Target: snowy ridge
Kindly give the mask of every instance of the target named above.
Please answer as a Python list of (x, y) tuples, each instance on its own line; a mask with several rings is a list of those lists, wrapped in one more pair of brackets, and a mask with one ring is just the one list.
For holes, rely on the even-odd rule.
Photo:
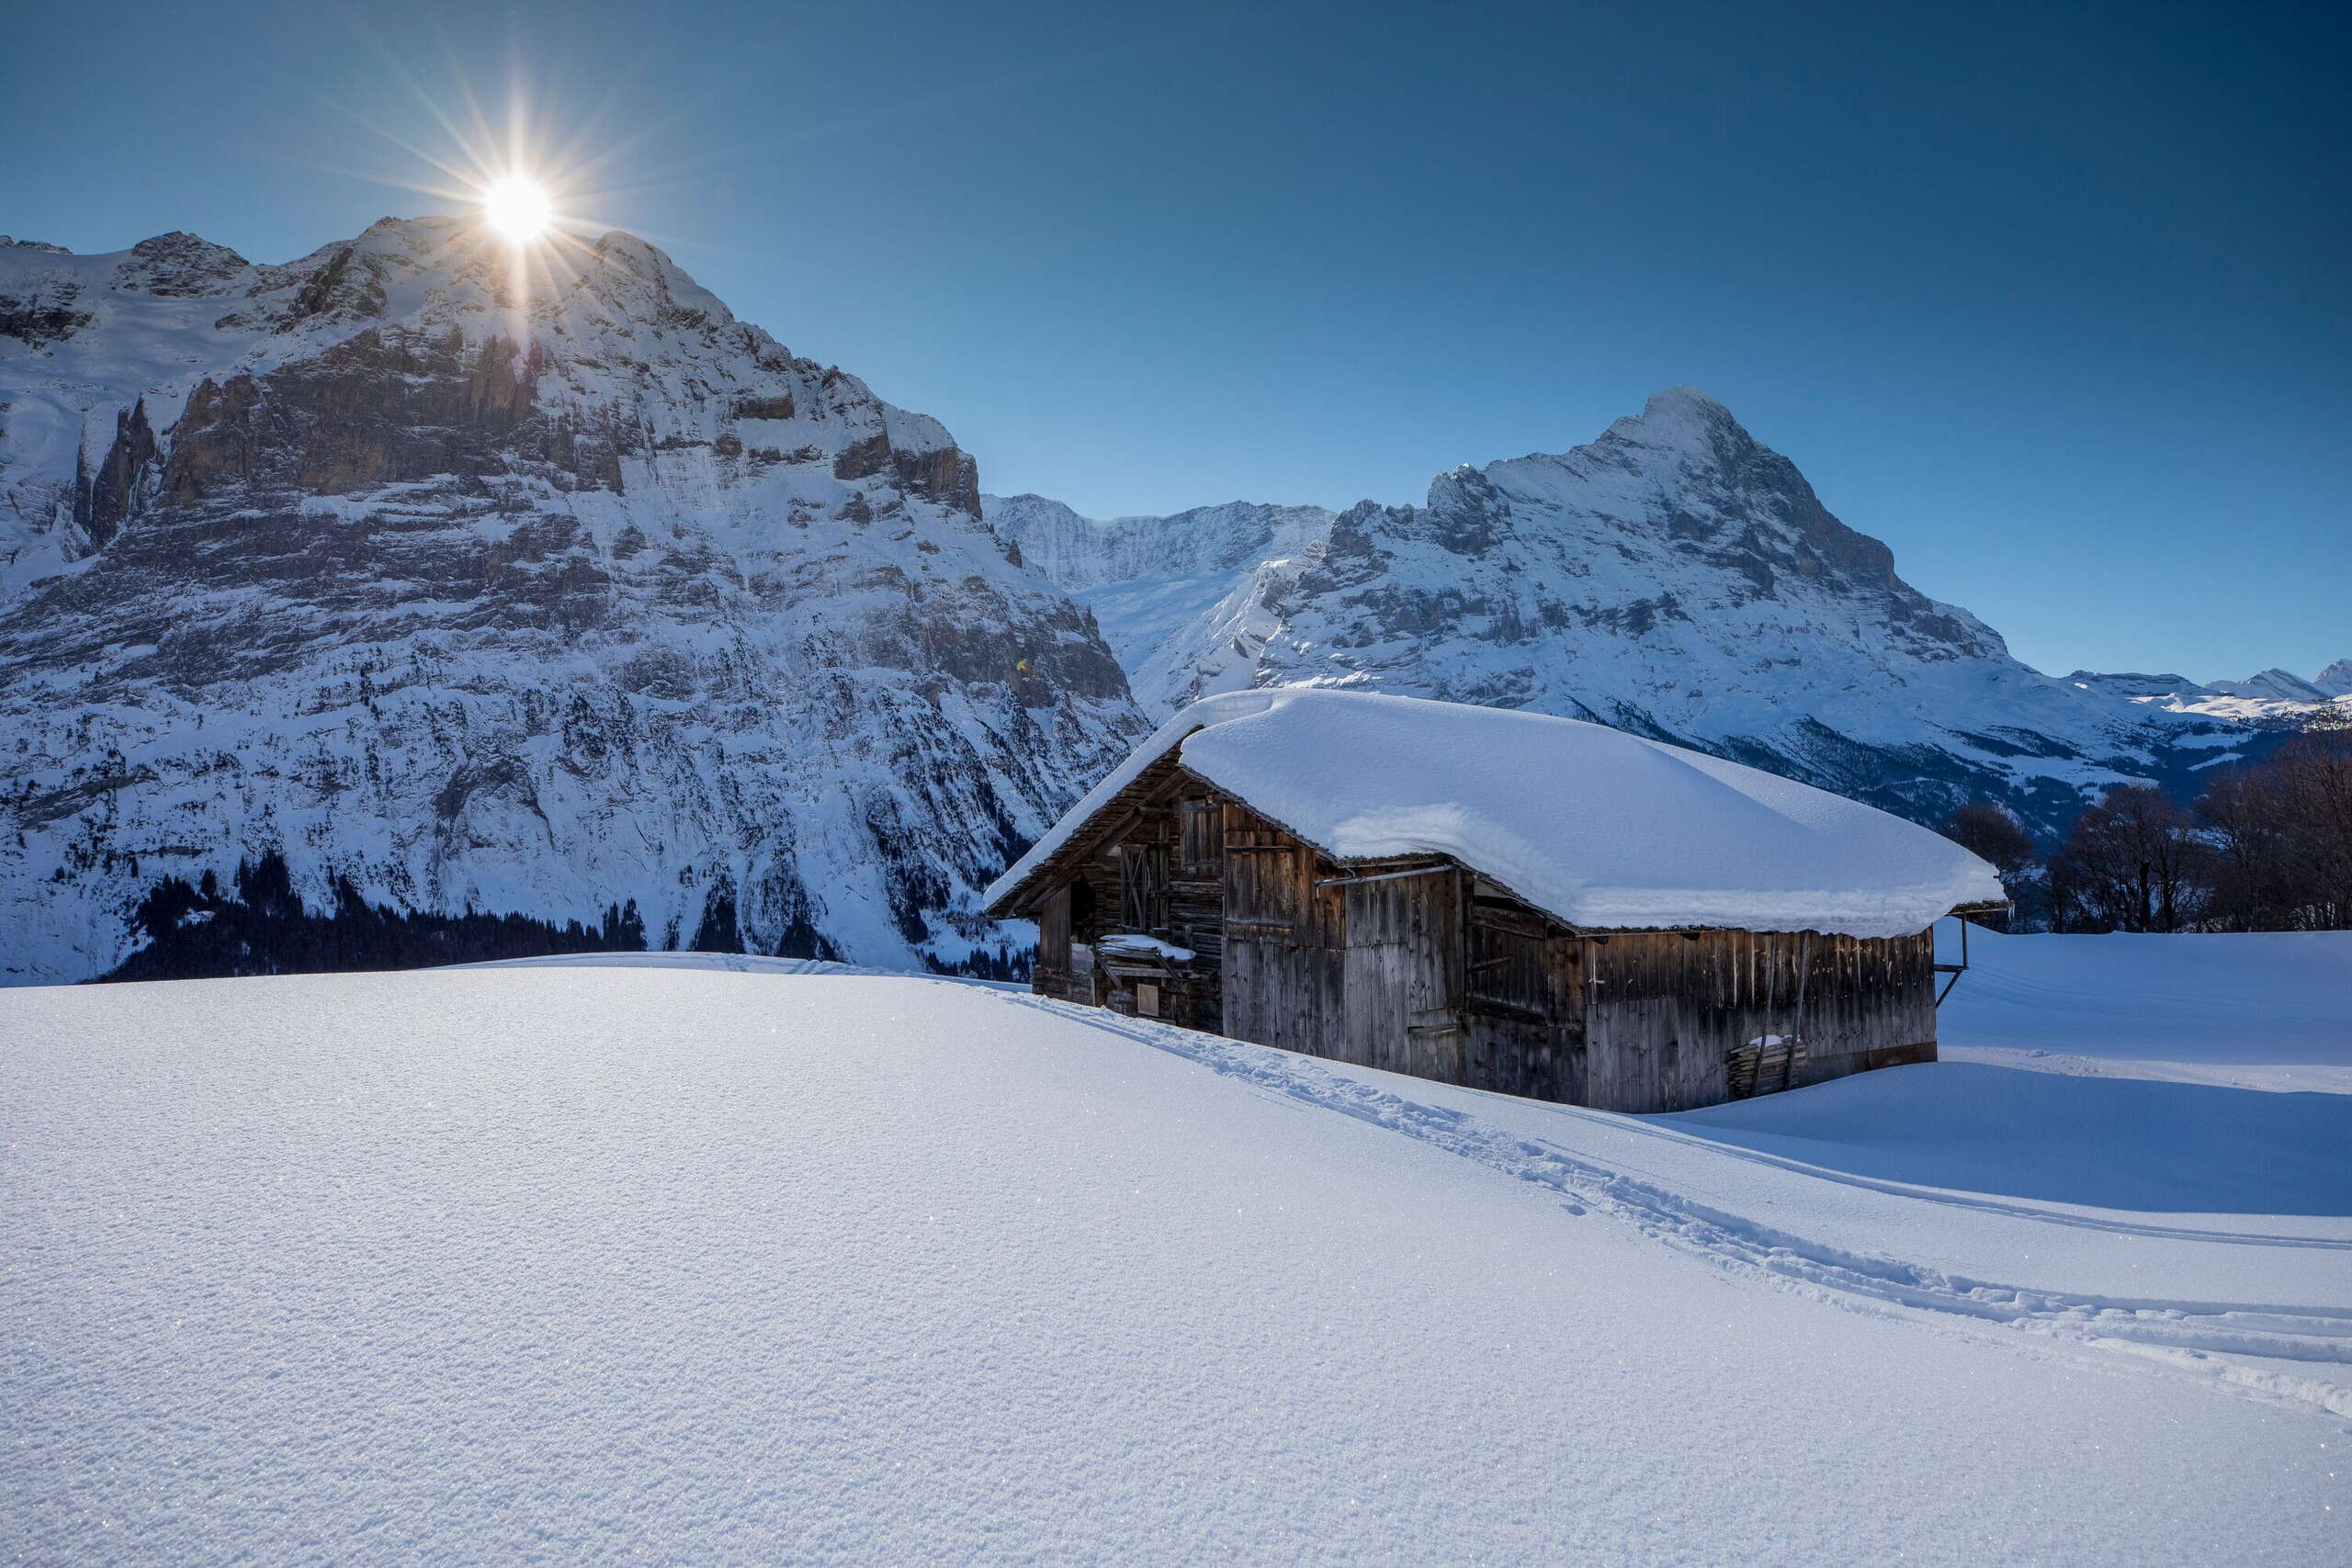
[(621, 232), (546, 247), (525, 275), (470, 220), (391, 220), (285, 266), (261, 266), (186, 234), (100, 257), (0, 247), (0, 753), (10, 760), (0, 807), (0, 976), (74, 980), (112, 967), (134, 939), (126, 919), (158, 876), (227, 875), (242, 858), (280, 849), (313, 908), (344, 879), (373, 903), (579, 919), (633, 898), (653, 940), (901, 965), (990, 946), (999, 933), (970, 912), (971, 895), (1145, 728), (1086, 610), (1012, 560), (980, 519), (977, 468), (936, 421), (884, 403), (854, 377), (797, 357), (714, 299), (653, 246)]
[[(1163, 714), (1212, 691), (1292, 684), (1340, 685), (1587, 718), (1743, 761), (1928, 821), (1978, 795), (2003, 800), (2041, 830), (2061, 829), (2086, 799), (2111, 783), (2153, 779), (2177, 784), (2264, 741), (2233, 712), (2142, 700), (2088, 679), (2052, 679), (2015, 660), (1996, 633), (1965, 611), (1922, 595), (1896, 574), (1891, 551), (1830, 515), (1792, 462), (1757, 442), (1720, 404), (1692, 388), (1664, 391), (1587, 446), (1441, 474), (1419, 508), (1360, 503), (1204, 581), (1185, 560), (1166, 568), (1125, 540), (1159, 536), (1170, 518), (1088, 522), (1034, 496), (987, 502), (992, 527), (1022, 547), (1050, 536), (1040, 563), (1091, 606), (1147, 708)], [(1186, 615), (1158, 613), (1180, 599)]]
[(1532, 714), (1347, 691), (1295, 687), (1207, 697), (1172, 716), (982, 896), (988, 905), (1013, 891), (1083, 823), (1146, 769), (1174, 750), (1187, 768), (1342, 862), (1434, 853), (1454, 857), (1575, 928), (1595, 930), (1709, 927), (1889, 937), (1917, 933), (1957, 907), (2006, 900), (1994, 868), (1939, 835), (1871, 807), (1770, 773), (1594, 724)]
[(2170, 712), (2192, 713), (2252, 724), (2301, 724), (2333, 707), (2352, 716), (2352, 659), (2338, 660), (2308, 681), (2282, 669), (2271, 668), (2244, 681), (2221, 681), (2199, 684), (2177, 674), (2073, 672), (2065, 680), (2087, 690), (2098, 690)]

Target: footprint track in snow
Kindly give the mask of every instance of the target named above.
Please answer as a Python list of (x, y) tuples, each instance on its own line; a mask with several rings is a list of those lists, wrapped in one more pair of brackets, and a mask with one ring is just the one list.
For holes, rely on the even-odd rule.
[[(1600, 1213), (1726, 1271), (1912, 1321), (1962, 1320), (2143, 1359), (2255, 1398), (2352, 1417), (2352, 1385), (2216, 1359), (2247, 1356), (2334, 1367), (2352, 1366), (2352, 1308), (2102, 1297), (1981, 1280), (1898, 1258), (1858, 1254), (1709, 1206), (1598, 1159), (1492, 1126), (1468, 1112), (1418, 1101), (1331, 1071), (1311, 1057), (1042, 998), (1004, 994), (1002, 1000), (1077, 1020), (1275, 1094), (1395, 1132), (1555, 1193), (1570, 1214)], [(1769, 1156), (1707, 1144), (1709, 1150), (1908, 1198), (1993, 1212), (2026, 1220), (2216, 1244), (2352, 1248), (2346, 1241), (2181, 1228), (2065, 1213), (1827, 1172)], [(1641, 1130), (1695, 1145), (1704, 1141), (1638, 1123)]]

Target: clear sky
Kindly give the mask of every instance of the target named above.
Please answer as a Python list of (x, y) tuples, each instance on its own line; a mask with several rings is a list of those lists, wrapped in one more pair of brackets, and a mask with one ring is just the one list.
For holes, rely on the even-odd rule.
[(1980, 613), (2042, 668), (2174, 669), (2205, 680), (2280, 664), (2304, 674), (2352, 650), (2352, 69), (2343, 6), (1195, 5), (390, 4), (114, 2), (11, 7), (0, 52), (0, 231), (98, 252), (180, 227), (265, 261), (288, 260), (387, 215), (456, 209), (427, 157), (450, 158), (471, 96), (498, 121), (519, 78), (548, 141), (598, 160), (566, 205), (658, 242), (746, 319), (950, 425), (993, 491), (1039, 491), (1101, 516), (1231, 500), (1416, 502), (1441, 468), (1577, 445), (1670, 383), (1701, 385), (1806, 471), (1833, 512), (1889, 543), (1915, 585)]

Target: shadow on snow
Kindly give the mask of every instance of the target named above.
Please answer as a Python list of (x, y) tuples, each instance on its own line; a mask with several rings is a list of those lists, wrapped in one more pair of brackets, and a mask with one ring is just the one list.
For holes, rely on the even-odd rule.
[(1879, 1180), (2053, 1202), (2142, 1212), (2352, 1216), (2352, 1095), (2273, 1092), (2134, 1078), (2076, 1077), (1965, 1062), (1884, 1069), (1801, 1090), (1651, 1119), (1693, 1137), (1831, 1171)]

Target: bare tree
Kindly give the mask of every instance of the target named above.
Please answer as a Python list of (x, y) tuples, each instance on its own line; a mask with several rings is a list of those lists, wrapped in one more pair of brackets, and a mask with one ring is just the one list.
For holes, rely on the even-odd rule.
[(2203, 913), (2210, 853), (2190, 816), (2153, 785), (2117, 785), (2080, 815), (2049, 866), (2053, 928), (2076, 931), (2176, 931), (2196, 922)]
[(1981, 798), (1961, 807), (1941, 828), (1942, 834), (1989, 863), (2007, 877), (2030, 863), (2035, 857), (2033, 841), (2013, 816), (1995, 802)]
[(2213, 848), (2212, 923), (2234, 930), (2352, 929), (2352, 721), (2349, 714), (2344, 719), (2316, 724), (2257, 763), (2226, 772), (2214, 779), (2198, 804), (2198, 816)]

